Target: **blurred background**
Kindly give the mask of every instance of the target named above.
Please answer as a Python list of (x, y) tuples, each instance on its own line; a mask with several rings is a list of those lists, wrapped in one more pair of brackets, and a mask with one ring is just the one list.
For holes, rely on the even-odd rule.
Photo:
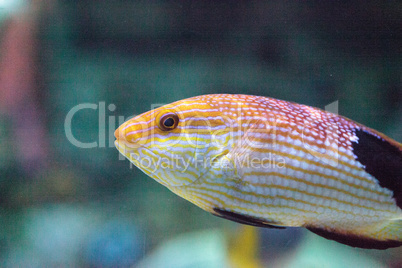
[(240, 93), (274, 97), (322, 108), (335, 101), (339, 101), (339, 113), (378, 130), (402, 142), (402, 2), (396, 1), (225, 1), (33, 0), (2, 0), (0, 4), (0, 267), (306, 267), (402, 267), (402, 248), (383, 251), (354, 249), (319, 237), (300, 229), (272, 230), (247, 227), (212, 216), (173, 194), (122, 159), (113, 145), (113, 132), (118, 124), (132, 116), (151, 109), (153, 104), (162, 104), (197, 95), (213, 93)]

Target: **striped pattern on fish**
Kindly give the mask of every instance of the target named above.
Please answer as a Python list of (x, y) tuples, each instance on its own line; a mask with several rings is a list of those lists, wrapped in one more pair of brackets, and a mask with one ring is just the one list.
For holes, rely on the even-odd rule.
[(246, 95), (215, 94), (195, 97), (175, 102), (142, 114), (126, 122), (116, 130), (116, 148), (145, 173), (175, 193), (214, 215), (251, 225), (270, 227), (305, 227), (320, 235), (351, 246), (380, 249), (402, 245), (402, 192), (402, 148), (401, 144), (376, 131), (343, 117), (316, 108), (271, 98)]

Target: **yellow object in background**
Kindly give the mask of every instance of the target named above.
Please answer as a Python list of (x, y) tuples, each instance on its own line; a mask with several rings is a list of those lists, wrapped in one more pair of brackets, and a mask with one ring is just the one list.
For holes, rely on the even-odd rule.
[(230, 240), (228, 248), (228, 255), (230, 263), (234, 268), (261, 268), (263, 267), (259, 259), (259, 239), (258, 228), (244, 225), (239, 225), (235, 232), (234, 236)]

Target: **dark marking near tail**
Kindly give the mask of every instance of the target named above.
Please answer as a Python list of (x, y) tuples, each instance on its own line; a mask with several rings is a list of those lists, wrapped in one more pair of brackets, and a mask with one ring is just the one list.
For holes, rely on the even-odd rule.
[(353, 153), (357, 156), (357, 160), (365, 166), (365, 170), (379, 181), (380, 186), (387, 188), (393, 192), (393, 196), (399, 208), (402, 208), (402, 154), (401, 150), (387, 141), (363, 130), (355, 130), (355, 133), (358, 138), (358, 142), (352, 142), (353, 149)]
[(213, 215), (233, 221), (239, 223), (258, 227), (273, 228), (281, 229), (285, 229), (285, 227), (275, 226), (275, 222), (272, 222), (268, 223), (265, 221), (261, 219), (237, 213), (224, 210), (217, 208), (213, 209), (215, 213), (212, 213)]
[(327, 239), (336, 241), (349, 246), (362, 248), (369, 249), (385, 249), (389, 248), (402, 246), (402, 241), (391, 240), (383, 241), (372, 239), (351, 234), (345, 234), (333, 232), (324, 229), (312, 227), (305, 227), (309, 230), (314, 233)]

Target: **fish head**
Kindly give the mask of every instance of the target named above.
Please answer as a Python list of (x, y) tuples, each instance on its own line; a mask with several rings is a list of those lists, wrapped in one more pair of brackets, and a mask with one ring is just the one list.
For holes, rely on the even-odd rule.
[(153, 179), (165, 186), (170, 187), (189, 185), (193, 183), (203, 176), (210, 168), (216, 157), (227, 151), (229, 139), (226, 138), (227, 130), (227, 120), (219, 116), (213, 116), (213, 107), (206, 102), (199, 102), (195, 97), (162, 106), (134, 117), (121, 125), (115, 132), (116, 139), (115, 144), (117, 148), (128, 160)]

